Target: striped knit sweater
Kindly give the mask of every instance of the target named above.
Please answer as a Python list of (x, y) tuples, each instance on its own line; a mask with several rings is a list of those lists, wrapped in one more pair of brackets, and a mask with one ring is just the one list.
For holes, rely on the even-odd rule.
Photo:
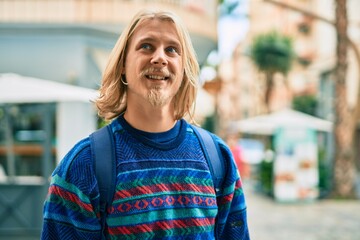
[[(132, 128), (121, 116), (110, 124), (115, 135), (117, 166), (117, 178), (116, 189), (112, 205), (108, 207), (105, 232), (107, 239), (202, 239), (206, 240), (217, 239), (235, 240), (249, 239), (246, 216), (246, 206), (241, 181), (230, 151), (221, 139), (215, 136), (220, 145), (221, 151), (226, 162), (227, 170), (226, 177), (221, 195), (216, 198), (210, 171), (196, 135), (185, 120), (179, 121), (173, 129), (162, 133), (147, 133)], [(101, 226), (99, 220), (99, 193), (95, 175), (89, 137), (75, 145), (53, 172), (48, 194), (44, 206), (42, 239), (101, 239)]]

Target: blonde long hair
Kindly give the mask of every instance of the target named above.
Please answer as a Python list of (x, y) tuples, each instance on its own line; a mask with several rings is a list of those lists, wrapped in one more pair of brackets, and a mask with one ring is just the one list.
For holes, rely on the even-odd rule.
[(174, 115), (175, 119), (181, 119), (188, 113), (190, 120), (193, 120), (194, 110), (198, 84), (199, 67), (194, 49), (188, 32), (185, 26), (179, 18), (171, 12), (159, 11), (148, 11), (144, 10), (136, 14), (128, 26), (124, 30), (117, 41), (112, 51), (103, 75), (99, 98), (95, 101), (99, 116), (108, 121), (113, 119), (125, 111), (127, 107), (126, 96), (127, 89), (126, 85), (122, 83), (121, 77), (126, 59), (126, 49), (129, 40), (134, 32), (145, 20), (152, 19), (159, 19), (165, 21), (170, 21), (174, 23), (182, 48), (182, 58), (184, 65), (184, 77), (181, 86), (174, 99), (175, 109)]

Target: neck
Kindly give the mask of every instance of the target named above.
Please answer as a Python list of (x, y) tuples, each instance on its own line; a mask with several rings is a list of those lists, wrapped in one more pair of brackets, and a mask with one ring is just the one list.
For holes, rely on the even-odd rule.
[(175, 125), (176, 121), (174, 114), (173, 107), (169, 106), (159, 107), (149, 107), (139, 106), (135, 107), (128, 104), (125, 114), (124, 112), (124, 117), (129, 124), (136, 129), (141, 130), (147, 132), (163, 132), (171, 129)]

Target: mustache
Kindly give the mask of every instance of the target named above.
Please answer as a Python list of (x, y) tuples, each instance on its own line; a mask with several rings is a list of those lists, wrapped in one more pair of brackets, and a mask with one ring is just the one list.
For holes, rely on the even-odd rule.
[(145, 69), (142, 71), (141, 72), (141, 76), (143, 76), (151, 74), (160, 74), (165, 76), (166, 77), (173, 78), (175, 75), (167, 69), (159, 68), (150, 67), (150, 68)]

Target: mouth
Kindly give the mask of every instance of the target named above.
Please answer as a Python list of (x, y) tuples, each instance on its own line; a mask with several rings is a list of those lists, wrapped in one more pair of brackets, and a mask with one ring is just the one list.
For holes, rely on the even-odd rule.
[(146, 78), (152, 80), (165, 80), (165, 81), (170, 79), (170, 77), (168, 76), (152, 75), (145, 75)]

